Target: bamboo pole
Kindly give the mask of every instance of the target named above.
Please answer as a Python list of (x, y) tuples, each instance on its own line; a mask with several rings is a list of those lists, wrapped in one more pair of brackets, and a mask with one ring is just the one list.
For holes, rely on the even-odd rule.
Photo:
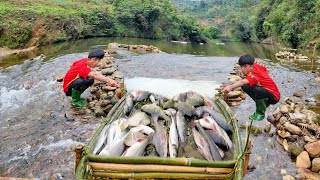
[(125, 164), (105, 163), (90, 163), (92, 169), (95, 170), (117, 171), (126, 172), (174, 172), (195, 173), (201, 173), (222, 174), (227, 174), (232, 173), (234, 169), (232, 168), (218, 168), (198, 167), (178, 166), (159, 165), (147, 164), (139, 165)]
[(234, 168), (235, 164), (235, 161), (210, 161), (202, 160), (187, 158), (174, 158), (152, 157), (147, 157), (141, 156), (133, 157), (113, 156), (114, 157), (109, 156), (93, 155), (88, 155), (88, 158), (90, 162), (97, 162), (125, 164), (149, 164), (170, 165), (190, 166), (197, 167), (203, 167), (224, 168)]
[(159, 178), (172, 179), (170, 178), (179, 179), (229, 179), (233, 176), (231, 174), (217, 175), (208, 174), (194, 173), (147, 173), (124, 173), (116, 172), (118, 173), (112, 172), (105, 172), (93, 171), (93, 176), (96, 177), (106, 177), (110, 178), (129, 179), (142, 179)]

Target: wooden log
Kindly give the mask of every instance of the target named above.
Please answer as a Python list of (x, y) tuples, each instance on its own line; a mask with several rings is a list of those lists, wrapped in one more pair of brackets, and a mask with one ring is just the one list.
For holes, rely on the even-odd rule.
[(203, 167), (224, 168), (233, 168), (235, 164), (235, 161), (211, 161), (201, 160), (190, 158), (174, 158), (152, 157), (139, 156), (137, 157), (132, 157), (112, 156), (114, 157), (109, 156), (93, 155), (88, 155), (88, 160), (91, 162), (98, 162), (128, 164), (149, 164), (170, 165), (190, 166), (199, 167)]
[(125, 164), (105, 163), (90, 163), (92, 169), (95, 170), (117, 171), (126, 172), (174, 172), (195, 173), (201, 173), (222, 174), (228, 174), (233, 172), (235, 170), (232, 168), (218, 168), (198, 167), (178, 166), (159, 165), (149, 164), (136, 165), (130, 164)]
[(232, 176), (232, 174), (216, 175), (209, 174), (193, 173), (146, 173), (124, 173), (116, 172), (118, 173), (110, 172), (105, 172), (93, 171), (93, 176), (96, 177), (103, 177), (125, 179), (149, 179), (153, 178), (178, 179), (230, 179)]

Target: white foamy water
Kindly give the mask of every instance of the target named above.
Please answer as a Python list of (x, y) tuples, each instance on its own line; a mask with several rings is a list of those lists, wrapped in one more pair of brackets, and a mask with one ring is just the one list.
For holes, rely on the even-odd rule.
[(171, 79), (148, 78), (144, 77), (136, 77), (129, 79), (125, 79), (125, 83), (126, 89), (129, 91), (140, 90), (148, 91), (150, 92), (159, 94), (168, 98), (172, 98), (177, 95), (184, 92), (190, 91), (194, 91), (205, 97), (214, 97), (214, 96), (217, 92), (215, 89), (219, 87), (219, 84), (215, 81), (193, 81), (189, 80)]

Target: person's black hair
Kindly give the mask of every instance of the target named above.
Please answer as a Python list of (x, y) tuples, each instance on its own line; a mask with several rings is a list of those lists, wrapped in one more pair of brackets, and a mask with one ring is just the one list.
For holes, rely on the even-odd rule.
[(88, 58), (92, 58), (97, 57), (95, 58), (103, 59), (105, 55), (105, 52), (101, 49), (96, 49), (94, 50), (93, 50), (89, 53)]
[(241, 67), (242, 66), (249, 64), (247, 65), (253, 65), (255, 61), (254, 57), (250, 56), (252, 55), (246, 54), (244, 55), (242, 55), (239, 59), (238, 63)]

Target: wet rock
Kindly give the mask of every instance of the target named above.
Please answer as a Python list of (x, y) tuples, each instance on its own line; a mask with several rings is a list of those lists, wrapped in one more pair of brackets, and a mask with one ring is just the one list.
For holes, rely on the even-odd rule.
[(102, 100), (101, 102), (100, 100), (100, 105), (101, 107), (105, 107), (110, 104), (111, 104), (111, 101), (109, 100)]
[(310, 143), (318, 141), (317, 140), (315, 137), (305, 136), (303, 137), (305, 142)]
[(110, 100), (110, 98), (108, 94), (107, 93), (103, 93), (100, 95), (100, 99), (103, 100)]
[(285, 116), (282, 116), (279, 120), (280, 124), (284, 125), (288, 120)]
[(110, 75), (114, 73), (112, 72), (114, 72), (118, 69), (114, 68), (109, 68), (105, 69), (102, 69), (101, 72), (103, 75)]
[(297, 140), (299, 136), (297, 135), (289, 135), (291, 136), (287, 137), (287, 139), (289, 142), (293, 142), (297, 141)]
[(113, 106), (113, 104), (109, 104), (101, 109), (107, 114), (109, 113)]
[(320, 141), (316, 141), (318, 142), (309, 143), (305, 145), (305, 148), (307, 152), (308, 152), (310, 156), (316, 158), (320, 156)]
[(302, 93), (300, 92), (295, 92), (293, 95), (293, 96), (298, 97), (302, 97)]
[(117, 87), (106, 86), (102, 86), (102, 90), (107, 91), (112, 91), (117, 89)]
[(290, 122), (286, 122), (284, 125), (285, 129), (291, 133), (291, 134), (300, 135), (302, 134), (302, 132), (300, 128), (299, 127), (289, 123)]
[(308, 152), (307, 151), (303, 151), (300, 155), (297, 156), (296, 163), (297, 167), (302, 168), (309, 168), (311, 167), (311, 163)]
[(284, 177), (283, 175), (283, 180), (294, 180), (294, 177), (293, 177), (289, 175), (285, 175)]
[(264, 131), (265, 133), (269, 133), (271, 129), (271, 123), (269, 122), (267, 122), (265, 126)]
[(318, 173), (314, 173), (310, 170), (305, 168), (299, 168), (297, 172), (298, 175), (296, 177), (297, 179), (306, 180), (306, 179), (309, 180), (319, 180), (320, 178), (320, 174)]
[(281, 138), (286, 138), (290, 136), (291, 134), (289, 132), (282, 130), (278, 130), (277, 133)]
[(94, 112), (97, 118), (98, 117), (105, 116), (106, 114), (105, 113), (100, 106), (96, 106), (94, 110)]
[(119, 71), (115, 71), (113, 74), (114, 77), (119, 79), (123, 79), (124, 75)]
[(289, 150), (292, 156), (293, 155), (295, 157), (296, 157), (301, 154), (304, 150), (304, 147), (305, 143), (299, 142), (291, 142), (287, 143), (289, 144)]
[(314, 172), (318, 173), (320, 170), (320, 158), (314, 158), (312, 161), (312, 169), (310, 169)]
[(295, 124), (300, 123), (304, 123), (308, 122), (306, 120), (306, 115), (301, 113), (289, 113), (290, 121), (291, 122)]
[(286, 105), (282, 105), (280, 109), (281, 113), (285, 114), (290, 112), (289, 111), (289, 110), (287, 106)]

